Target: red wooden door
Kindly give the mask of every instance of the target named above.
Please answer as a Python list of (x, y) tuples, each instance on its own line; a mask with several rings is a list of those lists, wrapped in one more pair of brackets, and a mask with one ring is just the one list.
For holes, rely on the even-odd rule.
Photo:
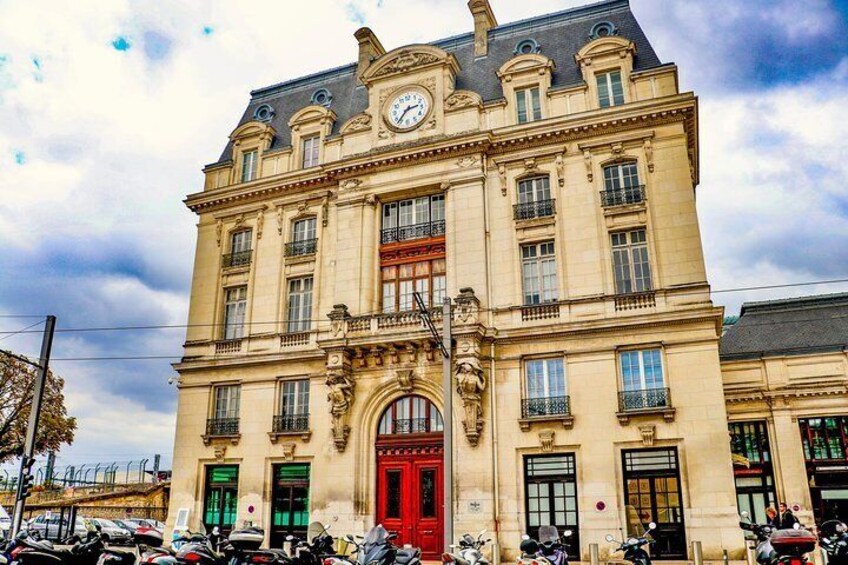
[(418, 453), (406, 451), (403, 455), (378, 455), (377, 524), (381, 524), (390, 532), (397, 533), (398, 537), (394, 542), (399, 548), (406, 544), (421, 548), (424, 560), (438, 560), (443, 548), (443, 511), (442, 462), (441, 457), (432, 453)]

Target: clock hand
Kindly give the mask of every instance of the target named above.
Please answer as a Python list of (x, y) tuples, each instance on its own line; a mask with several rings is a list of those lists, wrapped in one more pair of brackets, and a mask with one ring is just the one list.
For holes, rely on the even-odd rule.
[(406, 114), (407, 113), (411, 110), (417, 106), (415, 105), (411, 105), (413, 106), (408, 106), (401, 115), (399, 119), (398, 117), (398, 122), (402, 121), (402, 120)]

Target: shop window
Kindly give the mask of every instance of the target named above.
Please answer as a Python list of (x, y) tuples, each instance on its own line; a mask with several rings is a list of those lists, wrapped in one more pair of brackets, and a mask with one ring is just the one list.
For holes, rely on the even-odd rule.
[(812, 418), (799, 420), (805, 457), (807, 461), (827, 460), (842, 461), (848, 459), (848, 417), (824, 417), (822, 418)]
[(213, 527), (218, 527), (221, 531), (222, 535), (226, 536), (231, 532), (236, 521), (237, 512), (239, 467), (235, 465), (206, 466), (204, 493), (204, 500), (203, 523), (206, 531), (211, 531)]

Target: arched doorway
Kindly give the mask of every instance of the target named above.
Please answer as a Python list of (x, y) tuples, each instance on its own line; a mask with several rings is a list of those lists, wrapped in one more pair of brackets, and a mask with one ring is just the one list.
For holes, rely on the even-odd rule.
[(421, 548), (425, 560), (438, 560), (443, 547), (443, 420), (438, 408), (425, 398), (413, 395), (395, 400), (385, 411), (380, 419), (376, 443), (377, 465), (377, 504), (376, 523), (382, 524), (388, 531), (398, 533), (397, 545), (409, 544)]

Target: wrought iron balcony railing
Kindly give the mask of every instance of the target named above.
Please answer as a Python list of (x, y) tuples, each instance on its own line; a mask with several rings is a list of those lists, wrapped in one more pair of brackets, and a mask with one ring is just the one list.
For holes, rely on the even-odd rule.
[(555, 199), (549, 199), (547, 200), (541, 200), (530, 202), (522, 203), (514, 205), (514, 220), (523, 220), (547, 217), (555, 215)]
[(313, 239), (309, 239), (290, 242), (285, 244), (285, 257), (292, 257), (315, 254), (317, 250), (317, 245), (318, 239), (314, 237)]
[(429, 222), (406, 226), (381, 229), (381, 244), (385, 244), (409, 240), (441, 236), (445, 234), (445, 220)]
[(239, 418), (215, 418), (207, 420), (206, 431), (206, 436), (230, 436), (239, 434)]
[(428, 418), (415, 418), (413, 419), (396, 419), (392, 421), (392, 434), (427, 433), (433, 431), (440, 431), (435, 420)]
[(247, 250), (223, 255), (223, 267), (237, 267), (250, 265), (252, 257), (252, 250)]
[(522, 399), (522, 418), (532, 418), (542, 416), (565, 415), (570, 415), (570, 396), (560, 396), (554, 397), (527, 399)]
[(645, 186), (643, 185), (628, 187), (622, 187), (618, 189), (601, 191), (602, 206), (605, 208), (641, 203), (645, 200)]
[(309, 413), (304, 414), (286, 415), (278, 415), (273, 417), (273, 433), (299, 432), (309, 431)]
[(669, 388), (654, 388), (652, 389), (646, 389), (630, 391), (623, 391), (619, 393), (619, 411), (623, 412), (645, 410), (649, 410), (655, 408), (671, 408), (671, 397)]

